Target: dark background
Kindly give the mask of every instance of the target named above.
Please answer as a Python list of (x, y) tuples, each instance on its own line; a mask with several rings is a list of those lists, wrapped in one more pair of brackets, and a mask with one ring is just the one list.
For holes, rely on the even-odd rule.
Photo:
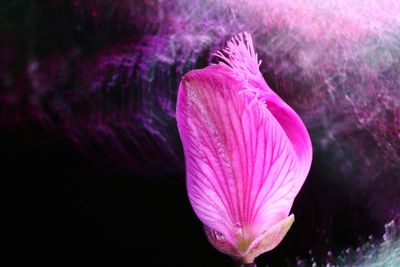
[[(7, 246), (17, 254), (13, 257), (17, 262), (24, 261), (58, 265), (62, 263), (113, 264), (124, 263), (135, 266), (232, 266), (230, 258), (216, 251), (208, 242), (202, 230), (202, 226), (190, 207), (185, 188), (183, 175), (166, 175), (159, 177), (143, 177), (111, 168), (100, 168), (81, 154), (76, 148), (48, 135), (32, 123), (23, 128), (2, 130), (0, 148), (2, 152), (3, 179), (11, 182), (11, 186), (3, 187), (7, 194), (6, 208), (11, 212), (4, 217), (10, 224), (11, 228), (6, 228), (11, 238)], [(349, 199), (337, 192), (338, 185), (327, 185), (318, 178), (324, 171), (324, 167), (318, 160), (314, 160), (311, 173), (295, 202), (293, 212), (296, 217), (296, 222), (282, 243), (271, 252), (259, 257), (259, 266), (275, 266), (294, 265), (295, 259), (308, 259), (314, 255), (321, 263), (329, 259), (328, 251), (339, 253), (344, 248), (360, 245), (364, 240), (358, 237), (374, 233), (379, 236), (383, 232), (377, 223), (372, 221), (362, 203)], [(325, 215), (327, 209), (334, 212), (329, 216)]]

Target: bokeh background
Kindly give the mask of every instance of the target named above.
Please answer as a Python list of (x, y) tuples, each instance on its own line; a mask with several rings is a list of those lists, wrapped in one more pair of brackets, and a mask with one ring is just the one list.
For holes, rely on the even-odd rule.
[(314, 150), (314, 158), (310, 174), (292, 208), (297, 220), (279, 247), (257, 259), (258, 266), (400, 266), (400, 2), (393, 0), (328, 0), (294, 0), (290, 1), (266, 0), (243, 1), (239, 0), (119, 0), (53, 0), (33, 1), (11, 0), (0, 2), (0, 154), (5, 196), (6, 245), (13, 262), (25, 261), (44, 264), (127, 264), (134, 266), (232, 266), (231, 260), (211, 247), (188, 201), (185, 188), (183, 155), (175, 120), (176, 93), (180, 79), (187, 71), (216, 62), (214, 54), (231, 36), (243, 31), (249, 31), (253, 36), (263, 75), (271, 88), (299, 113), (310, 132)]

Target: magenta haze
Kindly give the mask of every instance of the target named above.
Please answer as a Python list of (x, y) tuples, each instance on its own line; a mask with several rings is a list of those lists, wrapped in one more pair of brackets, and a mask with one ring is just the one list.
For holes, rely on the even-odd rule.
[[(341, 192), (350, 198), (361, 199), (368, 208), (368, 214), (382, 225), (399, 216), (400, 210), (400, 101), (400, 45), (399, 0), (360, 1), (356, 0), (324, 1), (315, 0), (293, 1), (254, 1), (203, 0), (139, 1), (98, 1), (48, 1), (51, 5), (42, 13), (54, 26), (45, 23), (34, 26), (23, 21), (27, 31), (14, 32), (15, 27), (1, 27), (0, 70), (0, 126), (14, 125), (30, 119), (38, 121), (48, 130), (71, 141), (89, 156), (121, 165), (129, 171), (146, 173), (183, 171), (183, 161), (175, 119), (175, 101), (180, 77), (190, 70), (206, 66), (212, 61), (213, 55), (233, 35), (246, 30), (252, 33), (262, 62), (261, 71), (270, 86), (303, 118), (314, 142), (315, 158), (319, 159), (326, 171), (314, 173), (327, 185), (340, 185)], [(327, 216), (324, 222), (328, 230), (333, 216)], [(330, 209), (337, 204), (333, 201), (320, 209)]]
[[(25, 58), (22, 52), (13, 45), (13, 33), (5, 32), (6, 43), (1, 51), (1, 83), (7, 90), (1, 92), (1, 107), (8, 111), (21, 106), (50, 129), (61, 130), (90, 155), (102, 151), (104, 156), (137, 171), (149, 171), (155, 163), (161, 171), (182, 165), (182, 159), (177, 150), (177, 131), (173, 130), (176, 90), (179, 78), (190, 69), (207, 65), (215, 51), (232, 35), (250, 28), (257, 42), (257, 49), (264, 64), (261, 69), (275, 90), (280, 92), (284, 99), (304, 116), (307, 125), (313, 130), (321, 150), (334, 150), (342, 172), (357, 179), (372, 179), (382, 174), (382, 169), (391, 168), (394, 162), (399, 163), (400, 131), (399, 104), (395, 101), (399, 96), (398, 66), (399, 48), (398, 36), (399, 22), (396, 16), (400, 9), (396, 1), (369, 1), (363, 5), (355, 1), (341, 1), (322, 5), (317, 1), (294, 1), (283, 6), (276, 1), (258, 1), (238, 7), (241, 1), (231, 1), (229, 5), (222, 0), (213, 2), (212, 8), (200, 1), (148, 1), (140, 4), (125, 0), (115, 4), (105, 1), (71, 1), (60, 4), (53, 1), (55, 16), (60, 16), (64, 8), (72, 13), (74, 33), (57, 33), (60, 38), (69, 34), (74, 35), (63, 48), (53, 47), (31, 54), (24, 70), (6, 67)], [(362, 161), (367, 167), (354, 170), (353, 160)], [(10, 112), (9, 116), (3, 116), (2, 121), (6, 123), (19, 115)], [(362, 132), (355, 143), (350, 134), (356, 131)], [(69, 30), (70, 25), (58, 25)]]

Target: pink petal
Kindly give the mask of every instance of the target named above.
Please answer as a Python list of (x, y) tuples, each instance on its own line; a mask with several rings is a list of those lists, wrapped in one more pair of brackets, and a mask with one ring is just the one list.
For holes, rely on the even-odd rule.
[(284, 129), (289, 138), (292, 143), (301, 162), (304, 180), (300, 182), (300, 188), (308, 173), (311, 165), (312, 155), (312, 148), (310, 138), (306, 128), (297, 113), (288, 105), (268, 86), (258, 68), (261, 64), (254, 50), (251, 35), (245, 32), (236, 36), (229, 41), (226, 48), (222, 50), (228, 55), (226, 56), (220, 52), (216, 54), (227, 63), (219, 63), (222, 65), (229, 66), (234, 72), (236, 76), (247, 80), (247, 84), (255, 90), (259, 100), (263, 101), (267, 104), (268, 108)]
[(280, 241), (288, 229), (287, 225), (288, 215), (294, 199), (305, 179), (311, 162), (311, 145), (307, 131), (297, 114), (280, 99), (266, 84), (258, 70), (258, 63), (251, 42), (244, 43), (243, 35), (228, 47), (229, 58), (225, 57), (228, 64), (215, 65), (192, 71), (184, 76), (179, 88), (177, 104), (177, 122), (185, 153), (187, 186), (190, 201), (197, 215), (204, 224), (209, 239), (217, 249), (239, 259), (250, 258), (275, 247)]

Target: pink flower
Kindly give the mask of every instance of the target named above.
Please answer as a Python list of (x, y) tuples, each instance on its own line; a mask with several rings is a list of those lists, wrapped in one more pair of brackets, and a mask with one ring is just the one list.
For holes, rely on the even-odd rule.
[(179, 88), (177, 103), (177, 121), (185, 155), (187, 187), (189, 198), (195, 212), (203, 224), (208, 238), (215, 248), (242, 263), (251, 263), (259, 255), (274, 248), (281, 242), (294, 220), (294, 215), (289, 215), (293, 201), (305, 180), (310, 168), (312, 157), (312, 149), (309, 135), (299, 116), (276, 94), (268, 87), (259, 70), (260, 63), (254, 50), (250, 34), (242, 33), (231, 39), (225, 49), (216, 54), (226, 62), (191, 71), (184, 76)]

